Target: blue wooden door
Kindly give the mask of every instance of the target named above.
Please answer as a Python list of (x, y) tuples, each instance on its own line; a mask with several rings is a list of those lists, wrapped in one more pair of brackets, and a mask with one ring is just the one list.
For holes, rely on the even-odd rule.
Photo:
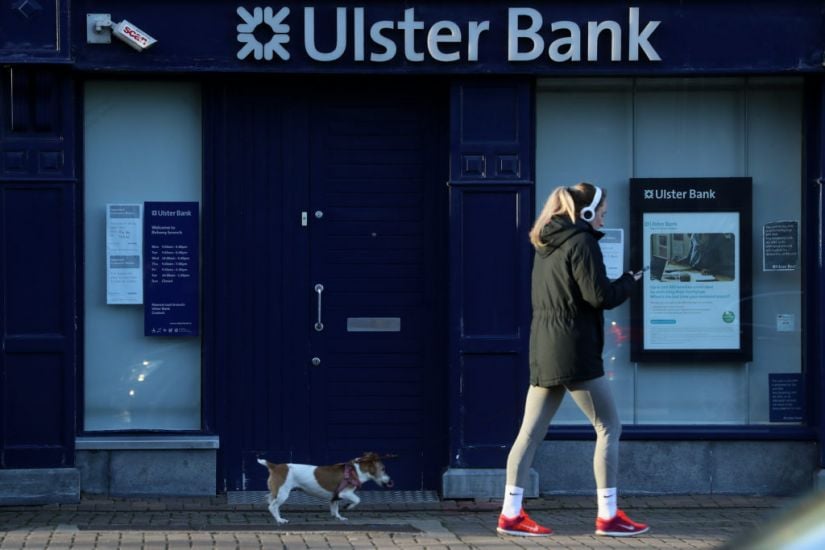
[(207, 94), (207, 210), (214, 212), (206, 226), (205, 261), (214, 267), (212, 282), (207, 281), (207, 318), (206, 361), (214, 361), (218, 394), (217, 423), (221, 438), (220, 465), (225, 489), (263, 489), (266, 471), (254, 461), (260, 455), (270, 460), (321, 464), (345, 461), (369, 450), (400, 455), (387, 465), (399, 489), (435, 489), (447, 461), (445, 416), (446, 356), (445, 298), (446, 274), (446, 87), (369, 79), (333, 79), (300, 85), (262, 80), (223, 84)]
[(365, 94), (364, 86), (338, 87), (336, 93), (316, 102), (310, 109), (310, 200), (309, 237), (310, 273), (308, 293), (311, 316), (309, 360), (311, 375), (311, 444), (313, 456), (324, 462), (339, 461), (368, 450), (399, 455), (387, 465), (399, 488), (436, 488), (440, 468), (447, 464), (444, 449), (446, 430), (443, 418), (446, 360), (444, 331), (446, 169), (443, 142), (443, 99), (425, 86), (374, 86)]

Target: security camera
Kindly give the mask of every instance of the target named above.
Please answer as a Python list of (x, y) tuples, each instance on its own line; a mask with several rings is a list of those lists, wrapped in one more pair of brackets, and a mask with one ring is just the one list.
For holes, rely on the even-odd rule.
[(137, 51), (143, 51), (158, 41), (150, 35), (133, 24), (126, 20), (122, 21), (112, 26), (112, 33), (119, 39)]

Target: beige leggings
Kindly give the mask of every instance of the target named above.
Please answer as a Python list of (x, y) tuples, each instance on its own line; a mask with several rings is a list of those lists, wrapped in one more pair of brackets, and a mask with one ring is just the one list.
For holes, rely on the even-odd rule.
[(519, 433), (508, 456), (506, 475), (506, 484), (526, 488), (529, 478), (529, 470), (538, 447), (544, 439), (551, 420), (558, 409), (567, 390), (596, 430), (596, 442), (593, 460), (594, 473), (596, 484), (599, 489), (616, 487), (619, 439), (621, 432), (621, 425), (608, 381), (603, 376), (598, 378), (565, 386), (544, 387), (530, 386), (527, 395), (523, 420)]

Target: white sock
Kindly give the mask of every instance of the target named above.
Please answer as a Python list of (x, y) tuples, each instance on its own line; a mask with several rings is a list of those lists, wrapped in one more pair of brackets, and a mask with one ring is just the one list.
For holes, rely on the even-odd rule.
[(510, 518), (518, 516), (521, 511), (523, 495), (524, 489), (516, 486), (506, 485), (504, 499), (501, 514)]
[(616, 488), (606, 488), (604, 489), (597, 489), (598, 518), (607, 520), (611, 519), (616, 515), (617, 509), (617, 492)]

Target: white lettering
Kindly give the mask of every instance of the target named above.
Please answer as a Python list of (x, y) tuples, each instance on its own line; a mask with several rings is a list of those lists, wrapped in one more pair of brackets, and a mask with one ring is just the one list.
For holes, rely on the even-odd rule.
[(315, 28), (314, 7), (305, 7), (304, 11), (305, 47), (307, 54), (314, 60), (327, 62), (339, 59), (343, 54), (346, 48), (347, 36), (347, 31), (346, 14), (347, 8), (343, 7), (336, 8), (336, 45), (333, 51), (326, 53), (320, 52), (317, 48), (315, 42)]
[(353, 39), (354, 61), (364, 61), (364, 8), (353, 8)]
[(370, 29), (370, 37), (375, 44), (384, 48), (384, 53), (370, 53), (370, 61), (383, 62), (393, 59), (396, 53), (396, 47), (394, 42), (389, 38), (383, 35), (381, 31), (395, 28), (393, 22), (389, 21), (379, 21), (372, 25)]
[[(461, 55), (458, 51), (450, 53), (443, 53), (439, 46), (442, 43), (459, 43), (461, 40), (461, 32), (458, 25), (450, 21), (437, 21), (430, 29), (427, 36), (428, 51), (434, 60), (444, 62), (458, 61)], [(441, 34), (442, 30), (447, 31), (447, 34)]]
[[(458, 22), (451, 20), (439, 20), (430, 25), (416, 18), (415, 8), (405, 8), (401, 19), (370, 21), (365, 7), (335, 7), (335, 20), (316, 26), (316, 7), (304, 6), (304, 46), (306, 55), (314, 61), (335, 62), (351, 54), (353, 61), (382, 63), (394, 60), (401, 47), (402, 34), (404, 61), (421, 62), (428, 60), (443, 63), (462, 62), (463, 42), (466, 36), (466, 62), (479, 62), (482, 38), (491, 28), (490, 20)], [(528, 7), (510, 7), (507, 12), (507, 62), (528, 62), (538, 60), (545, 51), (551, 63), (581, 62), (586, 46), (586, 60), (593, 63), (600, 60), (600, 41), (603, 48), (607, 46), (604, 36), (609, 35), (611, 61), (640, 61), (640, 51), (649, 61), (661, 61), (661, 57), (650, 42), (661, 21), (642, 21), (639, 7), (628, 7), (628, 28), (615, 21), (587, 21), (586, 28), (571, 20), (548, 21), (546, 25), (541, 11)], [(291, 58), (285, 47), (289, 42), (290, 25), (285, 22), (290, 10), (283, 8), (276, 14), (268, 7), (264, 9), (256, 8), (250, 13), (242, 7), (236, 10), (243, 21), (238, 27), (238, 41), (244, 45), (237, 53), (238, 59), (244, 59), (253, 52), (255, 59), (271, 60), (276, 56), (286, 62)], [(265, 44), (258, 42), (253, 31), (261, 25), (269, 26), (274, 36)], [(334, 27), (334, 46), (327, 46), (333, 42), (333, 37), (319, 36), (319, 31)], [(623, 58), (623, 47), (626, 43), (628, 53)], [(136, 40), (142, 36), (131, 35)]]
[(630, 61), (638, 61), (639, 57), (639, 47), (641, 47), (648, 59), (652, 61), (660, 61), (661, 59), (657, 52), (649, 42), (649, 38), (659, 25), (660, 21), (649, 21), (640, 35), (639, 30), (639, 8), (631, 7), (629, 10), (629, 34), (628, 55)]
[(478, 61), (478, 46), (481, 33), (490, 29), (490, 22), (488, 21), (479, 22), (475, 21), (471, 21), (468, 26), (468, 61)]
[[(543, 20), (541, 14), (536, 10), (532, 8), (508, 8), (508, 61), (530, 61), (539, 57), (544, 49), (544, 40), (537, 32), (541, 27)], [(519, 39), (524, 39), (529, 40), (532, 44), (532, 48), (527, 52), (521, 52), (519, 49)], [(530, 19), (530, 23), (528, 27), (524, 29), (520, 28), (519, 21), (521, 17), (526, 17)]]
[[(544, 47), (544, 39), (542, 35), (543, 21), (541, 13), (534, 9), (521, 7), (508, 9), (508, 61), (532, 61), (538, 58)], [(576, 62), (582, 60), (582, 30), (577, 23), (567, 20), (549, 22), (550, 33), (557, 33), (547, 49), (550, 60), (554, 62)], [(639, 7), (630, 7), (628, 18), (628, 61), (638, 61), (640, 49), (650, 61), (660, 61), (661, 57), (650, 42), (650, 38), (659, 25), (661, 21), (648, 21), (640, 31), (640, 20)], [(605, 21), (587, 21), (587, 61), (599, 61), (599, 39), (606, 31), (610, 36), (610, 61), (622, 61), (623, 29), (618, 22), (611, 20)], [(523, 49), (526, 41), (532, 46), (529, 50)]]
[[(576, 61), (580, 61), (581, 57), (580, 50), (580, 29), (576, 23), (569, 21), (560, 21), (551, 23), (551, 31), (555, 32), (558, 30), (568, 30), (569, 36), (556, 39), (551, 44), (548, 51), (550, 59), (555, 62)], [(567, 47), (567, 53), (561, 51), (561, 47)]]
[(409, 8), (405, 10), (403, 21), (398, 22), (398, 28), (404, 31), (404, 46), (405, 56), (408, 61), (423, 61), (424, 57), (423, 53), (415, 52), (414, 43), (415, 31), (420, 30), (424, 28), (424, 23), (420, 21), (415, 21), (414, 8)]
[(611, 36), (611, 61), (621, 61), (621, 45), (622, 33), (620, 25), (614, 21), (596, 22), (592, 21), (588, 23), (588, 46), (587, 61), (598, 61), (598, 42), (599, 34), (605, 30), (609, 31)]

